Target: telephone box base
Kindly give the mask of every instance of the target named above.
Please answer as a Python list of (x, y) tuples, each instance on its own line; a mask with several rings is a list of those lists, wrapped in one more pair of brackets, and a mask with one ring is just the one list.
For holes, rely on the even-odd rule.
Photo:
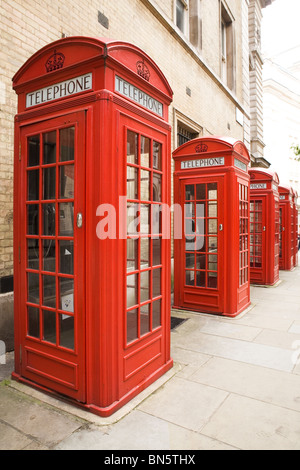
[(173, 368), (173, 359), (171, 359), (154, 373), (141, 382), (133, 389), (119, 400), (106, 407), (101, 407), (91, 404), (82, 403), (60, 394), (39, 384), (29, 380), (21, 376), (15, 372), (12, 373), (11, 378), (16, 381), (46, 394), (54, 398), (82, 409), (104, 418), (110, 417), (112, 415), (155, 382), (170, 370)]
[(236, 312), (232, 313), (207, 311), (204, 309), (199, 310), (199, 308), (177, 306), (175, 305), (172, 306), (172, 309), (177, 310), (187, 311), (196, 313), (197, 314), (207, 314), (211, 315), (229, 317), (234, 318), (241, 314), (242, 313), (251, 305), (251, 301), (250, 301), (242, 307)]

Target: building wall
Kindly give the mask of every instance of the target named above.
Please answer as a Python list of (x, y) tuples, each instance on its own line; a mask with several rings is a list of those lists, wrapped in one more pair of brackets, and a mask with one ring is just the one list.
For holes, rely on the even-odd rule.
[[(249, 81), (248, 6), (255, 0), (185, 0), (194, 22), (187, 16), (186, 29), (182, 32), (176, 25), (176, 0), (74, 0), (2, 0), (0, 8), (1, 57), (0, 98), (1, 111), (0, 123), (0, 278), (13, 274), (12, 232), (13, 208), (13, 123), (17, 108), (17, 99), (11, 87), (11, 79), (24, 62), (34, 53), (46, 44), (65, 36), (81, 35), (112, 38), (134, 43), (150, 55), (163, 71), (174, 92), (174, 100), (170, 110), (170, 122), (173, 128), (172, 149), (176, 148), (178, 125), (183, 125), (195, 135), (212, 134), (231, 136), (244, 141), (250, 148)], [(233, 65), (232, 82), (230, 86), (224, 85), (221, 75), (221, 45), (220, 22), (223, 11), (231, 21), (232, 33), (227, 42), (232, 42), (233, 55), (230, 59)], [(197, 42), (190, 40), (195, 30), (200, 34)]]

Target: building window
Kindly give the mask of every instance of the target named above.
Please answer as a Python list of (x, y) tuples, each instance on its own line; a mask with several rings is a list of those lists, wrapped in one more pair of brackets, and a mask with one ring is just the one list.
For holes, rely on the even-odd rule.
[(235, 58), (234, 31), (234, 23), (232, 18), (222, 3), (221, 8), (221, 18), (220, 31), (221, 41), (220, 39), (221, 47), (221, 78), (224, 84), (229, 88), (234, 91), (235, 89)]
[(178, 130), (177, 134), (178, 140), (178, 146), (180, 146), (185, 143), (193, 139), (198, 137), (198, 133), (196, 133), (185, 127), (180, 124), (178, 124)]
[(202, 49), (202, 27), (201, 10), (200, 12), (201, 6), (201, 0), (190, 0), (189, 3), (189, 38), (192, 45), (198, 49)]
[(187, 32), (186, 22), (187, 20), (188, 6), (187, 2), (184, 0), (176, 0), (176, 25), (185, 35)]

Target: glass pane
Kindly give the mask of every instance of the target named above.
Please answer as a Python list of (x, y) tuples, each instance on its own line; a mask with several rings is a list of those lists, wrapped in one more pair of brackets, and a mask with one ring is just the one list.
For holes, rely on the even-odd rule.
[(28, 171), (28, 187), (27, 200), (30, 201), (35, 201), (39, 200), (39, 170), (30, 170), (32, 171)]
[(138, 269), (138, 240), (136, 239), (128, 239), (127, 242), (127, 272), (129, 272), (134, 271)]
[(135, 133), (131, 131), (127, 131), (127, 162), (129, 163), (138, 164), (138, 134)]
[(55, 245), (55, 240), (44, 240), (43, 243), (43, 267), (44, 271), (53, 272), (57, 271), (56, 270)]
[(43, 136), (43, 164), (51, 164), (56, 162), (56, 131), (51, 131), (53, 132), (45, 133)]
[(28, 335), (35, 338), (39, 338), (40, 336), (40, 326), (39, 313), (39, 309), (35, 307), (28, 307), (28, 330)]
[(140, 302), (143, 302), (149, 300), (150, 296), (150, 272), (148, 271), (146, 272), (142, 272), (140, 275)]
[(196, 257), (196, 268), (199, 269), (206, 270), (206, 255), (204, 254), (198, 254), (197, 252)]
[(150, 332), (150, 305), (148, 304), (140, 307), (140, 332), (141, 336)]
[(202, 271), (197, 271), (196, 279), (196, 283), (197, 287), (206, 287), (206, 273)]
[(206, 237), (204, 236), (197, 236), (196, 239), (196, 243), (195, 250), (201, 252), (205, 252), (206, 250)]
[(140, 207), (140, 222), (141, 220), (140, 227), (140, 232), (144, 234), (149, 234), (150, 232), (150, 205), (142, 204)]
[(29, 273), (27, 274), (28, 286), (28, 302), (36, 304), (39, 304), (39, 274), (37, 273)]
[(135, 305), (137, 305), (138, 301), (138, 278), (137, 274), (133, 274), (135, 275), (131, 275), (127, 276), (127, 308), (129, 308)]
[(59, 197), (62, 199), (72, 199), (74, 196), (74, 165), (65, 165), (60, 167), (60, 192)]
[(43, 207), (43, 235), (50, 236), (55, 236), (55, 204), (43, 204), (42, 209)]
[(195, 272), (193, 271), (186, 271), (186, 285), (190, 286), (194, 286)]
[(60, 259), (59, 268), (59, 272), (65, 274), (70, 274), (70, 275), (74, 274), (74, 245), (73, 241), (69, 240), (59, 241)]
[(194, 239), (195, 229), (195, 223), (194, 219), (190, 218), (186, 218), (188, 219), (185, 219), (185, 233), (188, 239), (192, 240)]
[(196, 220), (196, 224), (197, 232), (196, 230), (197, 235), (205, 235), (206, 233), (206, 220), (204, 219), (198, 219)]
[(56, 344), (56, 313), (52, 311), (43, 310), (43, 338), (44, 340), (53, 344)]
[(161, 265), (161, 239), (153, 239), (152, 245), (153, 247), (153, 254), (152, 265), (154, 266)]
[(74, 232), (74, 203), (62, 203), (60, 204), (59, 205), (59, 235), (62, 236), (69, 236), (69, 237), (73, 236)]
[(154, 329), (159, 327), (160, 325), (161, 327), (161, 300), (159, 300), (152, 303), (152, 328)]
[(216, 255), (209, 255), (208, 258), (208, 269), (210, 270), (217, 271), (218, 269), (218, 256)]
[(27, 266), (29, 269), (33, 269), (38, 270), (39, 268), (39, 240), (37, 239), (30, 239), (28, 240), (27, 241)]
[(28, 225), (27, 232), (28, 235), (39, 235), (39, 205), (35, 204), (33, 205), (28, 205), (27, 208), (27, 221)]
[(195, 237), (189, 238), (191, 237), (186, 237), (185, 247), (185, 251), (195, 251), (196, 248)]
[(56, 308), (56, 280), (55, 276), (53, 276), (43, 275), (43, 305), (48, 307), (55, 308)]
[(48, 168), (44, 168), (43, 171), (43, 198), (44, 200), (48, 200), (55, 199), (56, 195), (56, 169), (55, 167), (52, 167)]
[(185, 217), (188, 218), (194, 217), (195, 211), (195, 205), (192, 201), (192, 203), (186, 203), (185, 206)]
[(197, 200), (205, 200), (206, 198), (206, 184), (197, 184), (196, 187), (196, 196)]
[(212, 273), (208, 272), (208, 287), (211, 288), (215, 288), (215, 290), (218, 286), (217, 285), (217, 273)]
[(131, 311), (127, 312), (127, 343), (129, 343), (133, 341), (138, 338), (138, 310), (136, 309)]
[(127, 204), (127, 233), (131, 235), (135, 235), (138, 233), (138, 229), (140, 218), (138, 214), (139, 206), (138, 204), (129, 204), (131, 203)]
[(74, 160), (74, 140), (75, 128), (73, 127), (68, 127), (70, 128), (61, 129), (60, 132), (60, 161), (62, 162)]
[(148, 238), (141, 238), (140, 241), (141, 250), (140, 257), (141, 258), (140, 269), (144, 269), (150, 266), (150, 239)]
[(70, 316), (62, 314), (60, 316), (59, 314), (60, 336), (59, 345), (66, 348), (73, 350), (74, 350), (74, 318)]
[(141, 166), (146, 167), (150, 167), (150, 139), (143, 136), (141, 136)]
[(211, 183), (207, 185), (208, 187), (208, 199), (210, 200), (217, 199), (218, 195), (217, 187), (217, 183)]
[(217, 219), (209, 219), (208, 222), (208, 233), (211, 234), (217, 234), (218, 230), (218, 228)]
[(208, 217), (218, 217), (218, 210), (217, 212), (218, 207), (217, 204), (209, 202), (208, 207)]
[(194, 253), (186, 253), (186, 268), (189, 269), (194, 269), (195, 267), (195, 257)]
[(134, 167), (127, 166), (127, 198), (130, 199), (138, 199), (138, 169)]
[(186, 188), (185, 197), (186, 201), (193, 200), (195, 199), (195, 186), (193, 185), (187, 185)]
[(161, 171), (162, 169), (162, 144), (159, 143), (155, 141), (153, 141), (153, 168)]
[(156, 269), (152, 271), (153, 277), (153, 297), (157, 297), (157, 296), (161, 295), (161, 269)]
[(74, 283), (73, 279), (65, 278), (61, 278), (59, 279), (60, 289), (60, 309), (69, 312), (74, 312)]
[(28, 142), (28, 165), (29, 167), (34, 166), (38, 166), (40, 163), (40, 135), (35, 135), (37, 136), (33, 136), (29, 137)]
[(141, 189), (140, 200), (145, 201), (150, 201), (151, 198), (150, 193), (150, 172), (145, 170), (141, 170)]
[(160, 174), (154, 173), (153, 174), (153, 201), (157, 202), (161, 202), (162, 200), (162, 177)]
[(218, 246), (218, 238), (216, 237), (209, 237), (209, 252), (217, 252)]
[(205, 218), (206, 216), (206, 203), (204, 202), (197, 202), (196, 205), (196, 217), (199, 218)]

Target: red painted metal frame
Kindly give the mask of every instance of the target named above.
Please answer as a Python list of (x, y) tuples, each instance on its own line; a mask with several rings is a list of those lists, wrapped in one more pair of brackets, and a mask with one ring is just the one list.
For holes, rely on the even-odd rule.
[(294, 266), (298, 266), (298, 259), (299, 255), (298, 244), (298, 222), (299, 216), (297, 203), (298, 199), (298, 195), (297, 191), (293, 189), (293, 200), (294, 220), (294, 251), (293, 256)]
[[(175, 162), (174, 185), (174, 205), (180, 205), (184, 215), (184, 208), (185, 198), (184, 189), (186, 185), (218, 183), (218, 219), (217, 217), (219, 243), (218, 248), (218, 285), (217, 289), (186, 285), (185, 276), (186, 269), (184, 223), (181, 225), (183, 235), (181, 239), (174, 239), (174, 307), (177, 308), (209, 313), (218, 314), (234, 317), (247, 308), (250, 304), (249, 247), (249, 182), (248, 167), (250, 160), (249, 154), (244, 144), (231, 138), (213, 137), (205, 137), (187, 142), (172, 153)], [(209, 159), (224, 158), (224, 164), (219, 166), (210, 166)], [(202, 165), (195, 163), (195, 168), (189, 167), (185, 162), (202, 160)], [(208, 162), (206, 167), (203, 162)]]
[[(167, 236), (162, 240), (161, 257), (161, 325), (131, 344), (126, 343), (126, 209), (120, 201), (126, 200), (126, 130), (130, 128), (163, 144), (163, 167), (162, 203), (171, 206), (171, 130), (168, 120), (172, 91), (164, 75), (150, 57), (137, 47), (122, 42), (82, 37), (70, 37), (49, 44), (32, 56), (13, 77), (13, 86), (18, 96), (18, 113), (15, 119), (14, 239), (15, 327), (15, 365), (14, 378), (68, 400), (74, 398), (72, 402), (102, 416), (110, 415), (143, 390), (172, 367), (173, 362), (170, 356), (170, 330), (171, 240)], [(78, 290), (75, 294), (80, 306), (81, 330), (77, 338), (78, 364), (83, 365), (77, 369), (78, 382), (72, 395), (57, 385), (57, 381), (49, 379), (56, 357), (67, 362), (69, 357), (61, 357), (61, 350), (47, 351), (47, 361), (39, 361), (38, 356), (43, 352), (39, 343), (28, 338), (24, 321), (24, 278), (26, 250), (24, 244), (24, 192), (26, 172), (24, 168), (24, 141), (26, 130), (43, 132), (53, 122), (58, 129), (61, 122), (72, 123), (75, 116), (80, 116), (78, 127), (84, 148), (79, 167), (78, 182), (82, 185), (77, 192), (74, 210), (83, 214), (83, 228), (75, 230), (79, 238), (76, 248), (77, 262), (75, 275), (78, 279)], [(84, 75), (92, 73), (92, 86), (84, 91), (26, 108), (26, 94)], [(97, 209), (102, 204), (110, 205), (115, 208), (117, 237), (100, 240), (95, 232), (98, 224)], [(142, 96), (148, 96), (160, 103), (162, 112), (158, 112), (137, 101), (139, 90)], [(115, 88), (116, 76), (135, 87), (126, 97)], [(24, 372), (29, 366), (25, 352), (26, 346), (36, 353), (36, 358), (30, 374)], [(164, 214), (165, 228), (170, 221), (170, 216)], [(43, 374), (49, 376), (47, 381), (39, 379)]]
[(290, 271), (294, 266), (294, 259), (292, 247), (292, 211), (294, 210), (293, 203), (293, 191), (291, 187), (285, 186), (279, 186), (280, 203), (281, 217), (281, 225), (280, 230), (281, 236), (280, 259), (280, 269)]
[[(262, 220), (262, 254), (261, 252), (262, 262), (260, 267), (252, 265), (250, 270), (251, 274), (251, 283), (261, 285), (275, 285), (279, 280), (279, 245), (280, 229), (279, 224), (280, 220), (279, 215), (279, 194), (278, 190), (279, 184), (279, 179), (277, 173), (261, 168), (249, 168), (250, 180), (250, 197), (252, 205), (258, 200), (263, 201)], [(250, 237), (251, 235), (251, 226), (254, 221), (250, 225)]]

